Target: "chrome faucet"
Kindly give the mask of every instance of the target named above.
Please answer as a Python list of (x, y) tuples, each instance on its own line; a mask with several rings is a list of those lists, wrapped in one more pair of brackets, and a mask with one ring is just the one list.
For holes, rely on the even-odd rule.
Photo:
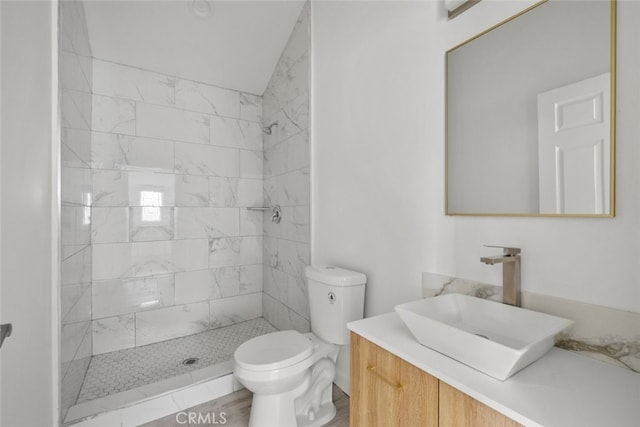
[(503, 263), (503, 303), (519, 307), (521, 306), (521, 263), (520, 248), (505, 247), (485, 245), (486, 247), (499, 248), (503, 249), (503, 255), (499, 256), (495, 256), (481, 257), (480, 261), (486, 264), (491, 265)]

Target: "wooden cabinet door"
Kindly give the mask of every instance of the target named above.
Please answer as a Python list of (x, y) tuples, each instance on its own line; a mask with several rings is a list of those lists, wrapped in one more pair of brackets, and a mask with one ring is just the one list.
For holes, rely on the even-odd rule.
[(439, 391), (439, 423), (440, 427), (458, 427), (462, 426), (485, 427), (515, 427), (520, 425), (513, 420), (496, 411), (456, 389), (445, 383), (440, 380)]
[(434, 427), (438, 425), (438, 380), (430, 375), (356, 334), (351, 333), (351, 372), (350, 427)]

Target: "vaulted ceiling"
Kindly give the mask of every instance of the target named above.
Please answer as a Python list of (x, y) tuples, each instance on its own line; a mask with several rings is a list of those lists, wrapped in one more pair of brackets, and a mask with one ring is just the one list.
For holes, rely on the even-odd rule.
[[(255, 1), (159, 0), (85, 0), (84, 4), (93, 57), (250, 93), (262, 95), (284, 48), (304, 4), (301, 0), (275, 1)], [(210, 16), (199, 16), (206, 12), (210, 8)]]

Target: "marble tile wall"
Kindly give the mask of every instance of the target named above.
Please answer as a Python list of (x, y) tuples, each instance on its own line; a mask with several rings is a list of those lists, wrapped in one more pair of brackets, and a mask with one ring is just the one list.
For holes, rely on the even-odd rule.
[(279, 329), (295, 329), (301, 332), (308, 332), (310, 328), (306, 281), (304, 275), (304, 267), (310, 263), (310, 192), (309, 169), (310, 161), (309, 140), (309, 3), (303, 9), (263, 96), (263, 125), (271, 127), (271, 134), (264, 134), (264, 197), (267, 205), (280, 204), (283, 218), (280, 224), (271, 223), (269, 214), (264, 216), (264, 281), (263, 310), (265, 318)]
[(93, 194), (91, 238), (93, 270), (91, 294), (93, 355), (154, 343), (196, 333), (262, 316), (262, 268), (263, 226), (261, 213), (246, 211), (246, 207), (263, 205), (262, 97), (101, 60), (93, 59), (92, 129), (90, 161)]
[(69, 0), (59, 3), (59, 73), (61, 128), (61, 254), (61, 286), (60, 290), (61, 304), (61, 418), (76, 400), (90, 360), (92, 344), (91, 323), (92, 310), (91, 301), (91, 205), (92, 199), (90, 162), (92, 101), (92, 59), (82, 1)]
[[(640, 314), (544, 295), (527, 292), (522, 292), (522, 307), (528, 309), (566, 318), (575, 321), (572, 326), (557, 338), (556, 346), (571, 351), (640, 373)], [(422, 273), (422, 297), (429, 297), (450, 293), (459, 293), (502, 302), (502, 287), (431, 273)]]

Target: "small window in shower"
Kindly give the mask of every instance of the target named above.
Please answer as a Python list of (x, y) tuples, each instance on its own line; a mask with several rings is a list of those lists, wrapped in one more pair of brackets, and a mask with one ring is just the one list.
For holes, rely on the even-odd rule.
[(162, 216), (160, 207), (162, 206), (162, 193), (155, 191), (140, 191), (140, 205), (142, 206), (141, 213), (141, 222), (159, 222), (162, 220)]

